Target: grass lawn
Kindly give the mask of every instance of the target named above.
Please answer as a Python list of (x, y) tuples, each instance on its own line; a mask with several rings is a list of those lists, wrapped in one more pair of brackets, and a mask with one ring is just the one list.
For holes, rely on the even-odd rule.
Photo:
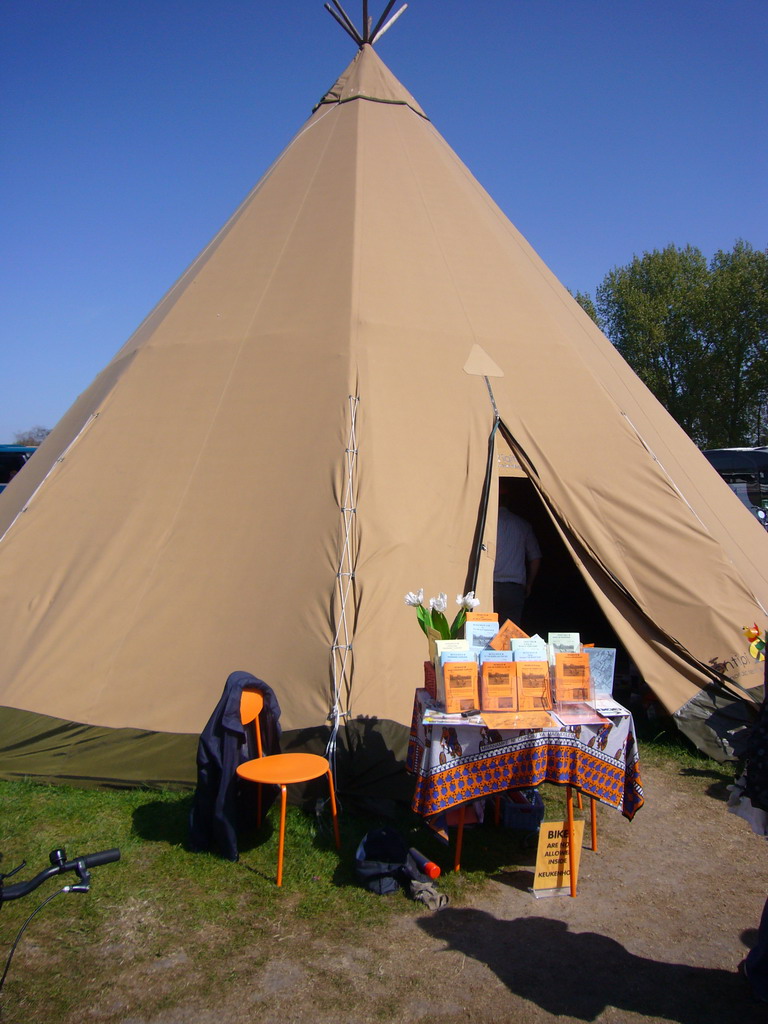
[[(355, 882), (354, 857), (359, 840), (370, 828), (393, 824), (410, 842), (444, 867), (438, 887), (457, 903), (497, 872), (531, 864), (531, 838), (525, 834), (490, 828), (466, 831), (461, 875), (449, 873), (450, 853), (412, 813), (404, 807), (395, 821), (357, 814), (351, 806), (341, 808), (342, 850), (336, 851), (327, 817), (318, 819), (295, 808), (289, 808), (283, 888), (275, 887), (277, 848), (276, 808), (258, 832), (243, 838), (240, 860), (235, 864), (209, 854), (192, 854), (185, 847), (191, 793), (83, 790), (21, 782), (0, 782), (0, 818), (3, 824), (0, 870), (7, 873), (24, 858), (28, 864), (7, 884), (28, 878), (48, 865), (48, 851), (64, 846), (69, 857), (118, 846), (122, 852), (121, 862), (94, 868), (89, 895), (65, 894), (53, 900), (30, 924), (15, 954), (0, 1001), (4, 1024), (83, 1021), (83, 1006), (91, 1007), (90, 1018), (105, 1021), (122, 1020), (115, 997), (116, 978), (154, 978), (153, 969), (184, 957), (184, 971), (159, 971), (157, 984), (137, 983), (130, 996), (132, 1018), (151, 1016), (178, 1003), (192, 986), (224, 991), (231, 982), (234, 966), (242, 956), (243, 938), (249, 935), (249, 969), (268, 957), (275, 942), (308, 924), (314, 937), (326, 935), (364, 944), (366, 928), (390, 915), (419, 913), (424, 909), (401, 895), (383, 899), (361, 889)], [(0, 955), (3, 963), (17, 930), (41, 900), (59, 887), (55, 878), (24, 899), (4, 904), (0, 918)], [(662, 730), (662, 736), (649, 736), (641, 749), (641, 757), (682, 759), (682, 763), (707, 763), (679, 735)], [(549, 820), (564, 816), (563, 790), (549, 785), (542, 788)]]

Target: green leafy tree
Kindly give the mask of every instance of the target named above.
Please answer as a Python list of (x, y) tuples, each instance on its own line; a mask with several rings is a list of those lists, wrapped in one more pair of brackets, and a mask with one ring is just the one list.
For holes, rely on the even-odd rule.
[(50, 432), (49, 428), (37, 425), (28, 430), (19, 432), (14, 435), (14, 442), (16, 445), (29, 446), (36, 446), (40, 445)]
[(700, 251), (692, 247), (681, 249), (671, 246), (635, 258), (627, 267), (613, 268), (597, 289), (596, 302), (599, 323), (619, 351), (672, 415), (695, 440), (700, 441), (699, 417), (703, 395), (701, 316), (708, 274), (706, 262)]
[[(755, 251), (747, 243), (738, 241), (731, 252), (718, 252), (708, 266), (700, 250), (690, 246), (680, 249), (673, 245), (634, 258), (629, 265), (611, 270), (596, 291), (597, 322), (640, 377), (697, 444), (707, 448), (757, 444), (765, 434), (768, 375), (768, 252)], [(582, 296), (576, 299), (589, 312)]]
[(578, 291), (574, 294), (574, 297), (577, 302), (596, 324), (598, 324), (598, 314), (594, 302), (589, 294)]
[(710, 264), (710, 277), (704, 314), (704, 331), (707, 342), (707, 365), (711, 389), (710, 401), (701, 416), (708, 446), (715, 447), (761, 444), (765, 433), (765, 406), (768, 399), (768, 252), (755, 251), (744, 242), (737, 242), (732, 252), (717, 252)]

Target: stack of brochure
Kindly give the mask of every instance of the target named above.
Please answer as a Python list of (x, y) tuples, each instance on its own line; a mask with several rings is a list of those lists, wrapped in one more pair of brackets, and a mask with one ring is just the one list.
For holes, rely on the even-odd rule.
[(578, 632), (550, 632), (546, 640), (539, 635), (528, 636), (514, 623), (507, 621), (500, 627), (494, 613), (468, 613), (464, 639), (444, 640), (431, 636), (438, 705), (445, 717), (471, 721), (481, 712), (499, 728), (557, 728), (560, 724), (571, 725), (605, 722), (605, 714), (612, 717), (630, 714), (612, 698), (616, 653), (614, 649), (583, 645)]

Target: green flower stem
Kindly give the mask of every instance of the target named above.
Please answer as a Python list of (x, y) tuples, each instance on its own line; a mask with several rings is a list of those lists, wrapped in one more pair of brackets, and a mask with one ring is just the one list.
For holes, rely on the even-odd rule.
[(459, 632), (465, 624), (466, 618), (466, 608), (462, 606), (456, 616), (450, 627), (450, 631), (449, 635), (451, 639), (457, 638)]
[(444, 614), (433, 609), (431, 612), (432, 625), (441, 635), (442, 639), (451, 639), (451, 634), (449, 624)]
[(421, 628), (425, 635), (428, 635), (428, 629), (431, 625), (430, 611), (426, 609), (423, 605), (419, 605), (416, 609), (417, 619)]

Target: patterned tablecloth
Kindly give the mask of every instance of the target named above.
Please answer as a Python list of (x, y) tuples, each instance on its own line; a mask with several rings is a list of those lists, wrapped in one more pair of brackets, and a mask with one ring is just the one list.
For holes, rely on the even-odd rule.
[(461, 803), (511, 789), (535, 786), (543, 782), (572, 785), (587, 795), (621, 811), (629, 820), (644, 803), (634, 724), (630, 713), (609, 718), (609, 724), (591, 724), (551, 730), (493, 730), (479, 724), (423, 724), (424, 711), (434, 703), (425, 689), (418, 689), (416, 693), (408, 756), (408, 769), (417, 775), (412, 809), (429, 818)]

